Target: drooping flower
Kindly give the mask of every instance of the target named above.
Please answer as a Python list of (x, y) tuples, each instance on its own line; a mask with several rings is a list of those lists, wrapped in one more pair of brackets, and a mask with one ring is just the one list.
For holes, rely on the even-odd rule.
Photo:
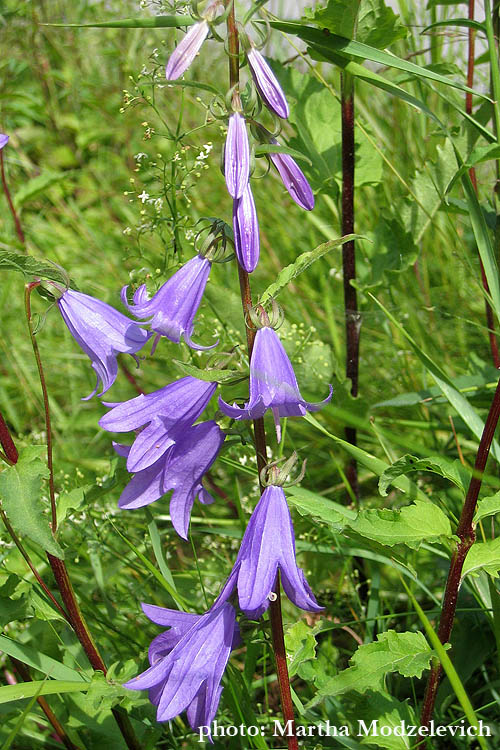
[(250, 154), (248, 137), (245, 120), (243, 116), (237, 112), (230, 115), (224, 153), (224, 171), (227, 188), (229, 193), (233, 199), (241, 198), (248, 184), (250, 164)]
[(9, 140), (9, 136), (5, 134), (1, 134), (0, 132), (0, 150), (3, 149), (8, 142)]
[[(314, 195), (311, 188), (303, 172), (293, 158), (288, 154), (270, 152), (269, 157), (279, 173), (285, 187), (292, 198), (298, 205), (306, 210), (313, 210), (315, 203)], [(277, 139), (271, 138), (269, 142), (279, 145)]]
[(166, 76), (167, 80), (176, 80), (186, 71), (193, 61), (207, 36), (209, 31), (209, 26), (206, 20), (202, 21), (191, 26), (184, 37), (171, 54), (166, 67)]
[(157, 721), (162, 722), (168, 721), (185, 711), (190, 725), (194, 731), (203, 726), (210, 726), (216, 714), (223, 688), (220, 683), (232, 649), (239, 644), (239, 630), (234, 609), (229, 602), (215, 605), (203, 615), (193, 615), (150, 605), (142, 605), (146, 616), (154, 622), (171, 629), (156, 637), (151, 643), (148, 654), (150, 666), (146, 671), (125, 683), (124, 687), (135, 690), (148, 689), (151, 702), (157, 707)]
[(250, 398), (244, 407), (231, 406), (219, 397), (219, 406), (226, 415), (236, 420), (249, 419), (257, 419), (263, 417), (267, 409), (271, 409), (274, 417), (278, 441), (280, 440), (280, 417), (304, 416), (307, 411), (317, 411), (332, 398), (332, 386), (329, 395), (320, 403), (311, 403), (304, 400), (301, 395), (292, 365), (276, 332), (268, 326), (257, 329), (250, 365)]
[(113, 408), (99, 420), (99, 425), (104, 429), (111, 432), (125, 432), (138, 429), (147, 425), (137, 436), (130, 449), (127, 461), (127, 469), (131, 472), (138, 472), (152, 465), (163, 456), (169, 447), (175, 443), (186, 429), (191, 426), (203, 411), (216, 390), (217, 384), (200, 380), (191, 376), (187, 376), (164, 387), (150, 394), (142, 394), (130, 400), (117, 404), (107, 404)]
[(260, 243), (258, 219), (252, 192), (248, 182), (242, 197), (233, 201), (233, 225), (235, 252), (239, 263), (247, 272), (251, 273), (256, 267), (258, 263), (260, 251)]
[(231, 591), (237, 588), (240, 608), (249, 617), (256, 619), (260, 617), (269, 605), (278, 572), (286, 595), (297, 607), (309, 611), (319, 611), (323, 609), (317, 602), (306, 580), (302, 569), (297, 566), (295, 551), (295, 539), (291, 516), (282, 487), (271, 485), (266, 487), (251, 517), (244, 534), (236, 562), (223, 590), (224, 598), (228, 597)]
[(63, 319), (75, 340), (92, 361), (92, 365), (97, 375), (96, 388), (84, 401), (92, 397), (102, 384), (101, 396), (113, 385), (118, 373), (117, 354), (122, 353), (136, 354), (148, 340), (151, 334), (111, 306), (94, 297), (67, 288), (57, 301)]
[(257, 89), (266, 106), (279, 117), (285, 119), (289, 116), (289, 109), (287, 101), (283, 91), (275, 75), (267, 62), (261, 53), (252, 45), (251, 45), (246, 54), (252, 75)]
[[(170, 502), (170, 514), (172, 523), (176, 531), (183, 539), (187, 539), (191, 512), (196, 495), (201, 503), (208, 504), (213, 503), (213, 498), (202, 485), (201, 481), (203, 476), (213, 464), (226, 436), (214, 421), (209, 421), (198, 424), (183, 431), (177, 440), (157, 462), (142, 471), (137, 472), (127, 485), (119, 498), (118, 506), (123, 509), (130, 509), (142, 507), (156, 501), (169, 491), (174, 490)], [(115, 445), (115, 449), (120, 455), (128, 456), (129, 450), (127, 446)]]
[(159, 335), (163, 335), (175, 343), (179, 343), (182, 336), (187, 344), (192, 348), (198, 350), (212, 349), (217, 343), (210, 346), (204, 346), (194, 343), (191, 338), (193, 330), (194, 319), (201, 301), (211, 269), (211, 262), (205, 257), (197, 255), (180, 268), (154, 295), (150, 300), (145, 285), (140, 286), (134, 294), (132, 305), (127, 300), (127, 286), (123, 287), (121, 295), (123, 303), (136, 318), (143, 319), (150, 318), (149, 322), (151, 329)]

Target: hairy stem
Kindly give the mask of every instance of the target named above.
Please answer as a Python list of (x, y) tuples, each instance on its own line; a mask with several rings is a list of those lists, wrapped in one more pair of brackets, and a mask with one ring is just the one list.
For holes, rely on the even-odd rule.
[[(354, 95), (354, 82), (352, 76), (342, 72), (341, 93), (342, 140), (342, 218), (341, 227), (342, 235), (354, 233), (354, 186), (355, 164)], [(357, 292), (350, 282), (356, 278), (355, 252), (355, 241), (349, 241), (342, 246), (343, 276), (346, 341), (346, 375), (351, 381), (351, 394), (357, 397), (358, 389), (360, 320), (357, 301)], [(354, 494), (358, 499), (359, 491), (356, 460), (351, 460), (346, 474)], [(345, 432), (346, 438), (351, 444), (356, 445), (356, 428), (346, 427)]]
[[(69, 622), (82, 646), (93, 669), (106, 674), (106, 666), (100, 654), (81, 611), (64, 561), (48, 553), (46, 554), (62, 599), (66, 608)], [(32, 324), (31, 303), (31, 293), (41, 282), (36, 281), (26, 285), (25, 290), (25, 305), (28, 327), (33, 350), (36, 360), (43, 397), (45, 419), (47, 438), (47, 459), (49, 470), (49, 490), (52, 513), (52, 530), (55, 531), (57, 523), (53, 467), (52, 436), (49, 402), (45, 376), (39, 349)], [(142, 750), (136, 737), (128, 716), (120, 708), (113, 708), (111, 711), (129, 750)]]
[[(282, 710), (284, 719), (292, 728), (291, 736), (287, 736), (288, 750), (298, 750), (298, 742), (295, 733), (295, 722), (286, 655), (281, 607), (281, 598), (279, 573), (276, 578), (274, 590), (275, 597), (269, 607), (274, 655), (276, 663)], [(232, 0), (225, 0), (226, 7), (230, 8), (227, 19), (229, 62), (230, 88), (237, 87), (239, 83), (239, 41), (234, 9), (234, 4)], [(249, 274), (238, 264), (240, 291), (244, 317), (246, 323), (248, 355), (250, 361), (256, 333), (249, 320), (248, 313), (252, 306), (252, 298), (249, 278)], [(260, 474), (267, 462), (266, 435), (263, 419), (258, 419), (253, 421), (255, 447), (260, 483)], [(264, 489), (261, 483), (260, 488), (262, 493)]]
[(13, 218), (17, 235), (22, 245), (25, 245), (25, 237), (22, 229), (21, 224), (13, 203), (5, 174), (3, 153), (3, 149), (0, 149), (0, 171), (3, 189), (9, 206), (9, 209)]
[[(439, 640), (443, 643), (447, 643), (450, 638), (457, 606), (458, 594), (461, 581), (464, 562), (468, 552), (475, 540), (475, 534), (473, 520), (484, 471), (493, 439), (500, 415), (500, 382), (499, 380), (486, 421), (477, 452), (474, 468), (474, 473), (469, 486), (455, 535), (459, 538), (452, 555), (443, 601), (438, 631)], [(441, 664), (434, 664), (430, 672), (425, 692), (420, 721), (421, 726), (429, 726), (433, 714), (437, 692), (442, 671)]]

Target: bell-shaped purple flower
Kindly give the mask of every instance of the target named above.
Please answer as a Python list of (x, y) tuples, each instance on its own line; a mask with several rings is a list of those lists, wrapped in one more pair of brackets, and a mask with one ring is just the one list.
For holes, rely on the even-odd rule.
[(316, 612), (323, 609), (317, 602), (301, 569), (296, 564), (294, 531), (290, 513), (282, 486), (271, 486), (266, 487), (251, 517), (244, 534), (236, 562), (219, 599), (227, 599), (233, 589), (237, 588), (240, 608), (249, 618), (258, 619), (268, 607), (279, 570), (284, 591), (289, 599), (298, 607), (305, 610)]
[(193, 330), (194, 319), (201, 301), (211, 269), (211, 262), (206, 258), (197, 255), (183, 266), (149, 299), (145, 285), (140, 286), (134, 294), (132, 305), (127, 300), (127, 285), (122, 290), (121, 296), (124, 304), (135, 317), (141, 319), (150, 318), (149, 323), (153, 331), (168, 338), (175, 343), (179, 343), (182, 336), (187, 344), (192, 348), (198, 350), (212, 349), (217, 343), (210, 346), (204, 346), (194, 343), (191, 338)]
[(260, 243), (258, 219), (252, 192), (248, 182), (242, 197), (233, 201), (233, 224), (235, 251), (239, 264), (249, 273), (253, 272), (258, 263), (260, 251)]
[(256, 87), (262, 99), (268, 108), (279, 117), (285, 119), (289, 117), (289, 109), (287, 101), (283, 91), (275, 75), (266, 60), (262, 55), (255, 47), (251, 46), (246, 55)]
[(232, 649), (239, 644), (239, 631), (234, 608), (226, 601), (200, 616), (143, 604), (144, 613), (155, 623), (170, 627), (169, 631), (161, 634), (152, 641), (148, 654), (151, 667), (123, 685), (128, 689), (139, 690), (148, 689), (151, 702), (157, 707), (157, 721), (162, 722), (168, 721), (185, 711), (190, 725), (195, 732), (200, 726), (210, 726), (216, 714), (223, 688), (220, 683)]
[(142, 394), (125, 402), (107, 405), (112, 406), (110, 411), (100, 419), (99, 424), (103, 429), (112, 432), (127, 432), (148, 425), (137, 436), (130, 449), (127, 461), (127, 469), (131, 472), (137, 472), (151, 466), (163, 456), (170, 446), (176, 442), (185, 430), (193, 424), (203, 411), (216, 390), (217, 384), (200, 380), (191, 376), (187, 376), (150, 394)]
[[(226, 436), (214, 421), (209, 421), (198, 424), (183, 431), (175, 442), (159, 460), (147, 468), (137, 472), (125, 488), (118, 501), (118, 506), (123, 509), (130, 509), (142, 507), (156, 501), (169, 491), (173, 490), (170, 505), (170, 514), (172, 523), (176, 531), (183, 539), (187, 539), (191, 511), (196, 497), (204, 504), (213, 503), (213, 498), (202, 485), (201, 481), (203, 476), (213, 464)], [(130, 448), (115, 444), (115, 449), (120, 455), (128, 456)]]
[(233, 199), (241, 198), (248, 184), (250, 164), (250, 153), (248, 137), (245, 120), (243, 116), (237, 112), (230, 115), (224, 153), (224, 172), (228, 191)]
[(63, 319), (75, 340), (92, 361), (92, 365), (97, 375), (96, 388), (84, 401), (92, 397), (102, 384), (101, 396), (113, 385), (118, 373), (117, 353), (125, 353), (136, 354), (147, 341), (151, 334), (111, 306), (94, 297), (73, 290), (67, 289), (57, 301)]
[(9, 140), (9, 136), (5, 134), (1, 134), (0, 132), (0, 150), (3, 149), (8, 142)]
[(209, 26), (206, 20), (205, 20), (191, 26), (184, 37), (171, 54), (166, 67), (166, 76), (167, 80), (176, 80), (186, 71), (193, 61), (207, 36), (209, 31)]
[[(279, 153), (270, 153), (269, 157), (279, 173), (286, 189), (292, 198), (298, 205), (306, 210), (313, 210), (315, 203), (314, 195), (311, 188), (304, 174), (296, 162), (289, 154)], [(270, 142), (274, 144), (278, 144), (277, 139), (271, 138)]]
[(301, 395), (292, 365), (277, 334), (271, 327), (266, 326), (257, 330), (250, 365), (250, 400), (243, 407), (231, 406), (219, 397), (219, 406), (226, 415), (236, 420), (262, 418), (269, 407), (272, 411), (275, 422), (278, 441), (281, 439), (279, 417), (305, 416), (306, 411), (317, 411), (332, 398), (332, 386), (326, 399), (319, 403), (311, 403), (304, 400)]

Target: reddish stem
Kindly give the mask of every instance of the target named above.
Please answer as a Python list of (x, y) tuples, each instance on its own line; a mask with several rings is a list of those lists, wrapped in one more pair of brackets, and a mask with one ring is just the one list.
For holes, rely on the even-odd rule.
[(8, 427), (1, 413), (0, 416), (0, 442), (5, 453), (7, 459), (12, 465), (18, 462), (18, 452), (10, 434)]
[(0, 149), (0, 171), (3, 189), (7, 199), (10, 211), (14, 221), (17, 235), (22, 245), (25, 245), (25, 237), (21, 226), (20, 221), (15, 209), (8, 186), (4, 168), (3, 149)]

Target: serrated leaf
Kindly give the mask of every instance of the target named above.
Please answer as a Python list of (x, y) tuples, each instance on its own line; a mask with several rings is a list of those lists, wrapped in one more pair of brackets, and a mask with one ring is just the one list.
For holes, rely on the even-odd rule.
[(414, 472), (429, 472), (437, 474), (450, 481), (460, 488), (465, 495), (471, 478), (470, 472), (457, 460), (452, 461), (443, 456), (438, 456), (423, 458), (419, 458), (410, 454), (405, 454), (388, 468), (381, 476), (379, 480), (379, 491), (382, 496), (387, 496), (388, 492), (387, 489), (392, 483), (395, 478)]
[(59, 269), (54, 265), (25, 254), (17, 253), (13, 251), (0, 251), (0, 270), (12, 270), (20, 272), (28, 276), (34, 276), (51, 279), (66, 284), (66, 280)]
[(465, 559), (462, 574), (462, 579), (467, 575), (472, 575), (477, 576), (481, 570), (496, 578), (500, 569), (500, 536), (498, 538), (484, 542), (476, 542), (470, 549)]
[(424, 669), (428, 668), (430, 661), (434, 654), (422, 633), (418, 632), (408, 632), (400, 633), (390, 630), (377, 636), (377, 641), (360, 646), (354, 654), (351, 660), (352, 665), (331, 679), (320, 689), (315, 697), (305, 708), (309, 708), (316, 705), (325, 697), (332, 697), (352, 690), (362, 693), (370, 689), (383, 689), (383, 682), (386, 675), (392, 672), (397, 672), (405, 677), (415, 677), (420, 678)]
[(500, 491), (491, 496), (486, 497), (479, 500), (474, 517), (474, 523), (478, 523), (482, 519), (496, 514), (500, 512)]
[(310, 9), (305, 8), (305, 19), (310, 22), (327, 29), (335, 33), (348, 39), (353, 38), (357, 18), (360, 7), (361, 0), (328, 0), (326, 7)]
[(42, 479), (48, 477), (48, 467), (41, 457), (45, 451), (45, 446), (31, 446), (21, 452), (17, 464), (5, 468), (0, 474), (0, 499), (3, 508), (16, 532), (38, 544), (45, 550), (56, 557), (63, 559), (64, 555), (62, 550), (52, 535), (49, 524), (49, 517), (44, 512), (45, 507), (42, 500)]
[(201, 369), (191, 364), (174, 359), (171, 361), (186, 374), (206, 382), (216, 382), (223, 383), (228, 381), (245, 377), (245, 374), (238, 370), (206, 369)]
[(325, 523), (332, 528), (336, 530), (342, 530), (349, 520), (355, 520), (357, 516), (356, 512), (329, 499), (309, 491), (301, 487), (293, 486), (287, 489), (287, 496), (288, 500), (298, 511), (302, 515), (308, 515)]
[(15, 208), (18, 209), (26, 203), (41, 194), (54, 185), (69, 177), (72, 174), (69, 170), (61, 173), (45, 172), (27, 181), (16, 193), (13, 200)]
[(383, 0), (339, 0), (328, 0), (327, 7), (305, 12), (307, 20), (338, 35), (349, 39), (353, 39), (378, 48), (385, 48), (394, 42), (406, 36), (406, 29), (392, 9), (386, 6)]
[(404, 507), (399, 510), (385, 509), (370, 509), (360, 511), (356, 519), (348, 524), (350, 528), (358, 534), (386, 546), (393, 546), (399, 544), (404, 544), (415, 549), (424, 541), (429, 542), (438, 540), (442, 537), (451, 537), (452, 533), (449, 519), (439, 507), (430, 502), (416, 500), (414, 504)]
[(279, 273), (275, 282), (268, 286), (261, 296), (261, 302), (265, 302), (272, 297), (276, 297), (282, 289), (286, 287), (291, 281), (304, 271), (316, 261), (334, 248), (341, 246), (347, 242), (361, 238), (361, 236), (352, 234), (323, 243), (313, 250), (303, 253), (291, 264), (287, 266)]

